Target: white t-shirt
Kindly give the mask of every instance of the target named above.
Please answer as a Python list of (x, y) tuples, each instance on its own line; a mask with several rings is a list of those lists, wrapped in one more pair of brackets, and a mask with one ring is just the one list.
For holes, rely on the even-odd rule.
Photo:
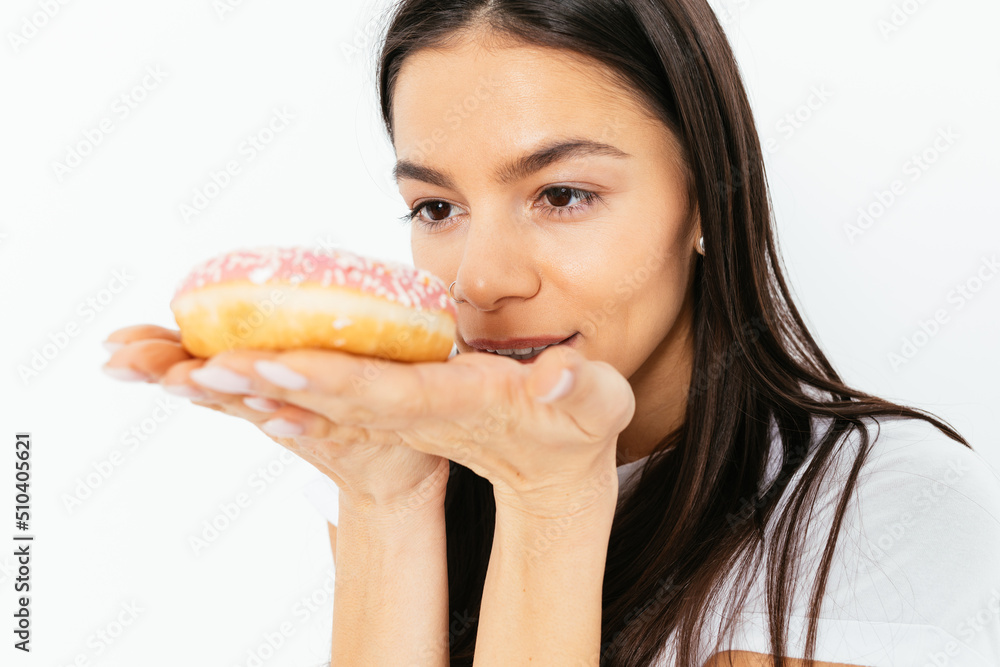
[[(1000, 667), (1000, 477), (981, 455), (955, 442), (925, 421), (879, 417), (879, 426), (867, 419), (872, 448), (861, 470), (841, 527), (820, 612), (815, 660), (873, 667)], [(822, 482), (802, 551), (809, 561), (798, 566), (807, 579), (797, 582), (785, 655), (795, 658), (804, 657), (809, 596), (839, 497), (860, 444), (858, 432), (852, 431)], [(736, 623), (732, 644), (721, 648), (769, 654), (764, 582), (767, 567), (755, 568), (755, 580), (738, 582), (740, 591), (749, 586), (750, 593)], [(331, 524), (337, 521), (337, 485), (317, 471), (318, 477), (302, 490)], [(647, 457), (618, 467), (620, 494), (632, 489)], [(733, 612), (723, 605), (734, 583), (731, 575), (704, 629), (708, 633)], [(777, 477), (780, 452), (772, 419), (772, 446), (768, 480)], [(673, 667), (676, 655), (673, 637), (666, 644), (656, 667)], [(697, 664), (707, 661), (713, 653), (716, 635), (703, 636)], [(801, 475), (802, 467), (792, 477), (774, 517), (779, 517)], [(830, 421), (814, 419), (814, 443), (825, 430)]]
[[(861, 470), (840, 531), (817, 624), (815, 660), (872, 667), (1000, 667), (1000, 477), (982, 456), (945, 436), (936, 427), (921, 420), (878, 417), (880, 426), (866, 419), (874, 444)], [(796, 583), (785, 656), (803, 658), (808, 627), (808, 601), (839, 497), (860, 444), (857, 430), (851, 432), (822, 483), (813, 511), (813, 527), (806, 531), (800, 574), (806, 578)], [(738, 590), (751, 589), (736, 623), (731, 646), (721, 648), (770, 654), (765, 588), (766, 566), (755, 568), (752, 581), (740, 581)], [(722, 615), (734, 613), (724, 605), (733, 584), (734, 572), (711, 608), (701, 642), (697, 665), (711, 658)], [(766, 533), (766, 546), (774, 536), (773, 525), (802, 474), (801, 467), (792, 477)], [(773, 420), (769, 480), (777, 476), (780, 453)], [(674, 666), (676, 655), (673, 635), (661, 654), (657, 667)], [(633, 480), (644, 459), (627, 464), (627, 480)], [(825, 431), (830, 420), (813, 420), (822, 429), (814, 435), (814, 444)]]

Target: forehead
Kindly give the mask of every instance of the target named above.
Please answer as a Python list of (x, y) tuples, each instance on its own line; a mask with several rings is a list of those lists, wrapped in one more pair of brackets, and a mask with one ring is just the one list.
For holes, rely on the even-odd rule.
[(393, 99), (393, 123), (395, 148), (399, 157), (428, 155), (429, 149), (446, 150), (448, 146), (474, 139), (510, 141), (514, 145), (532, 145), (552, 135), (582, 135), (613, 143), (628, 127), (649, 126), (654, 119), (629, 90), (616, 81), (611, 71), (600, 63), (570, 51), (520, 44), (488, 48), (473, 40), (467, 39), (447, 48), (419, 50), (405, 60), (396, 81)]

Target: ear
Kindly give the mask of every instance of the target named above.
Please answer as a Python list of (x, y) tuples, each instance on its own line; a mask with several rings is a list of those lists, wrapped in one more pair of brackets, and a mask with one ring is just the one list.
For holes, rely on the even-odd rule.
[(699, 239), (704, 237), (701, 222), (700, 209), (696, 200), (692, 205), (692, 209), (688, 217), (688, 224), (691, 231), (689, 239), (692, 246), (696, 252), (700, 252), (699, 247)]

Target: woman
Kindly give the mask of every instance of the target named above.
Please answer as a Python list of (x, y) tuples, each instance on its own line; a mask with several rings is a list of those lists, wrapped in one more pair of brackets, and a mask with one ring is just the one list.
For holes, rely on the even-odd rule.
[(958, 433), (935, 417), (846, 387), (807, 331), (784, 282), (772, 230), (761, 148), (738, 70), (722, 29), (704, 0), (402, 0), (391, 19), (378, 67), (382, 113), (398, 159), (395, 175), (410, 215), (414, 264), (448, 280), (459, 310), (457, 353), (444, 364), (384, 364), (379, 377), (352, 389), (365, 360), (330, 351), (230, 352), (203, 361), (185, 354), (174, 331), (146, 325), (116, 331), (109, 367), (191, 397), (196, 403), (247, 419), (325, 473), (340, 489), (339, 528), (330, 527), (338, 572), (334, 611), (333, 664), (505, 665), (1000, 665), (1000, 571), (1000, 483)]

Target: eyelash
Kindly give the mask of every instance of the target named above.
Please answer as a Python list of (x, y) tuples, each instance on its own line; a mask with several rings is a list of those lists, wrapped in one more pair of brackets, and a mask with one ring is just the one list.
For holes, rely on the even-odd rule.
[[(603, 202), (603, 198), (595, 192), (563, 186), (553, 186), (543, 191), (538, 198), (542, 199), (548, 193), (564, 189), (569, 190), (571, 196), (577, 196), (584, 201), (577, 205), (560, 207), (548, 205), (544, 205), (540, 208), (547, 209), (544, 213), (560, 217), (573, 214), (590, 207), (596, 202)], [(421, 226), (430, 228), (440, 226), (452, 218), (436, 221), (421, 219), (419, 213), (430, 204), (439, 203), (449, 203), (438, 200), (429, 200), (422, 203), (400, 218), (403, 223), (412, 222), (415, 218)]]

